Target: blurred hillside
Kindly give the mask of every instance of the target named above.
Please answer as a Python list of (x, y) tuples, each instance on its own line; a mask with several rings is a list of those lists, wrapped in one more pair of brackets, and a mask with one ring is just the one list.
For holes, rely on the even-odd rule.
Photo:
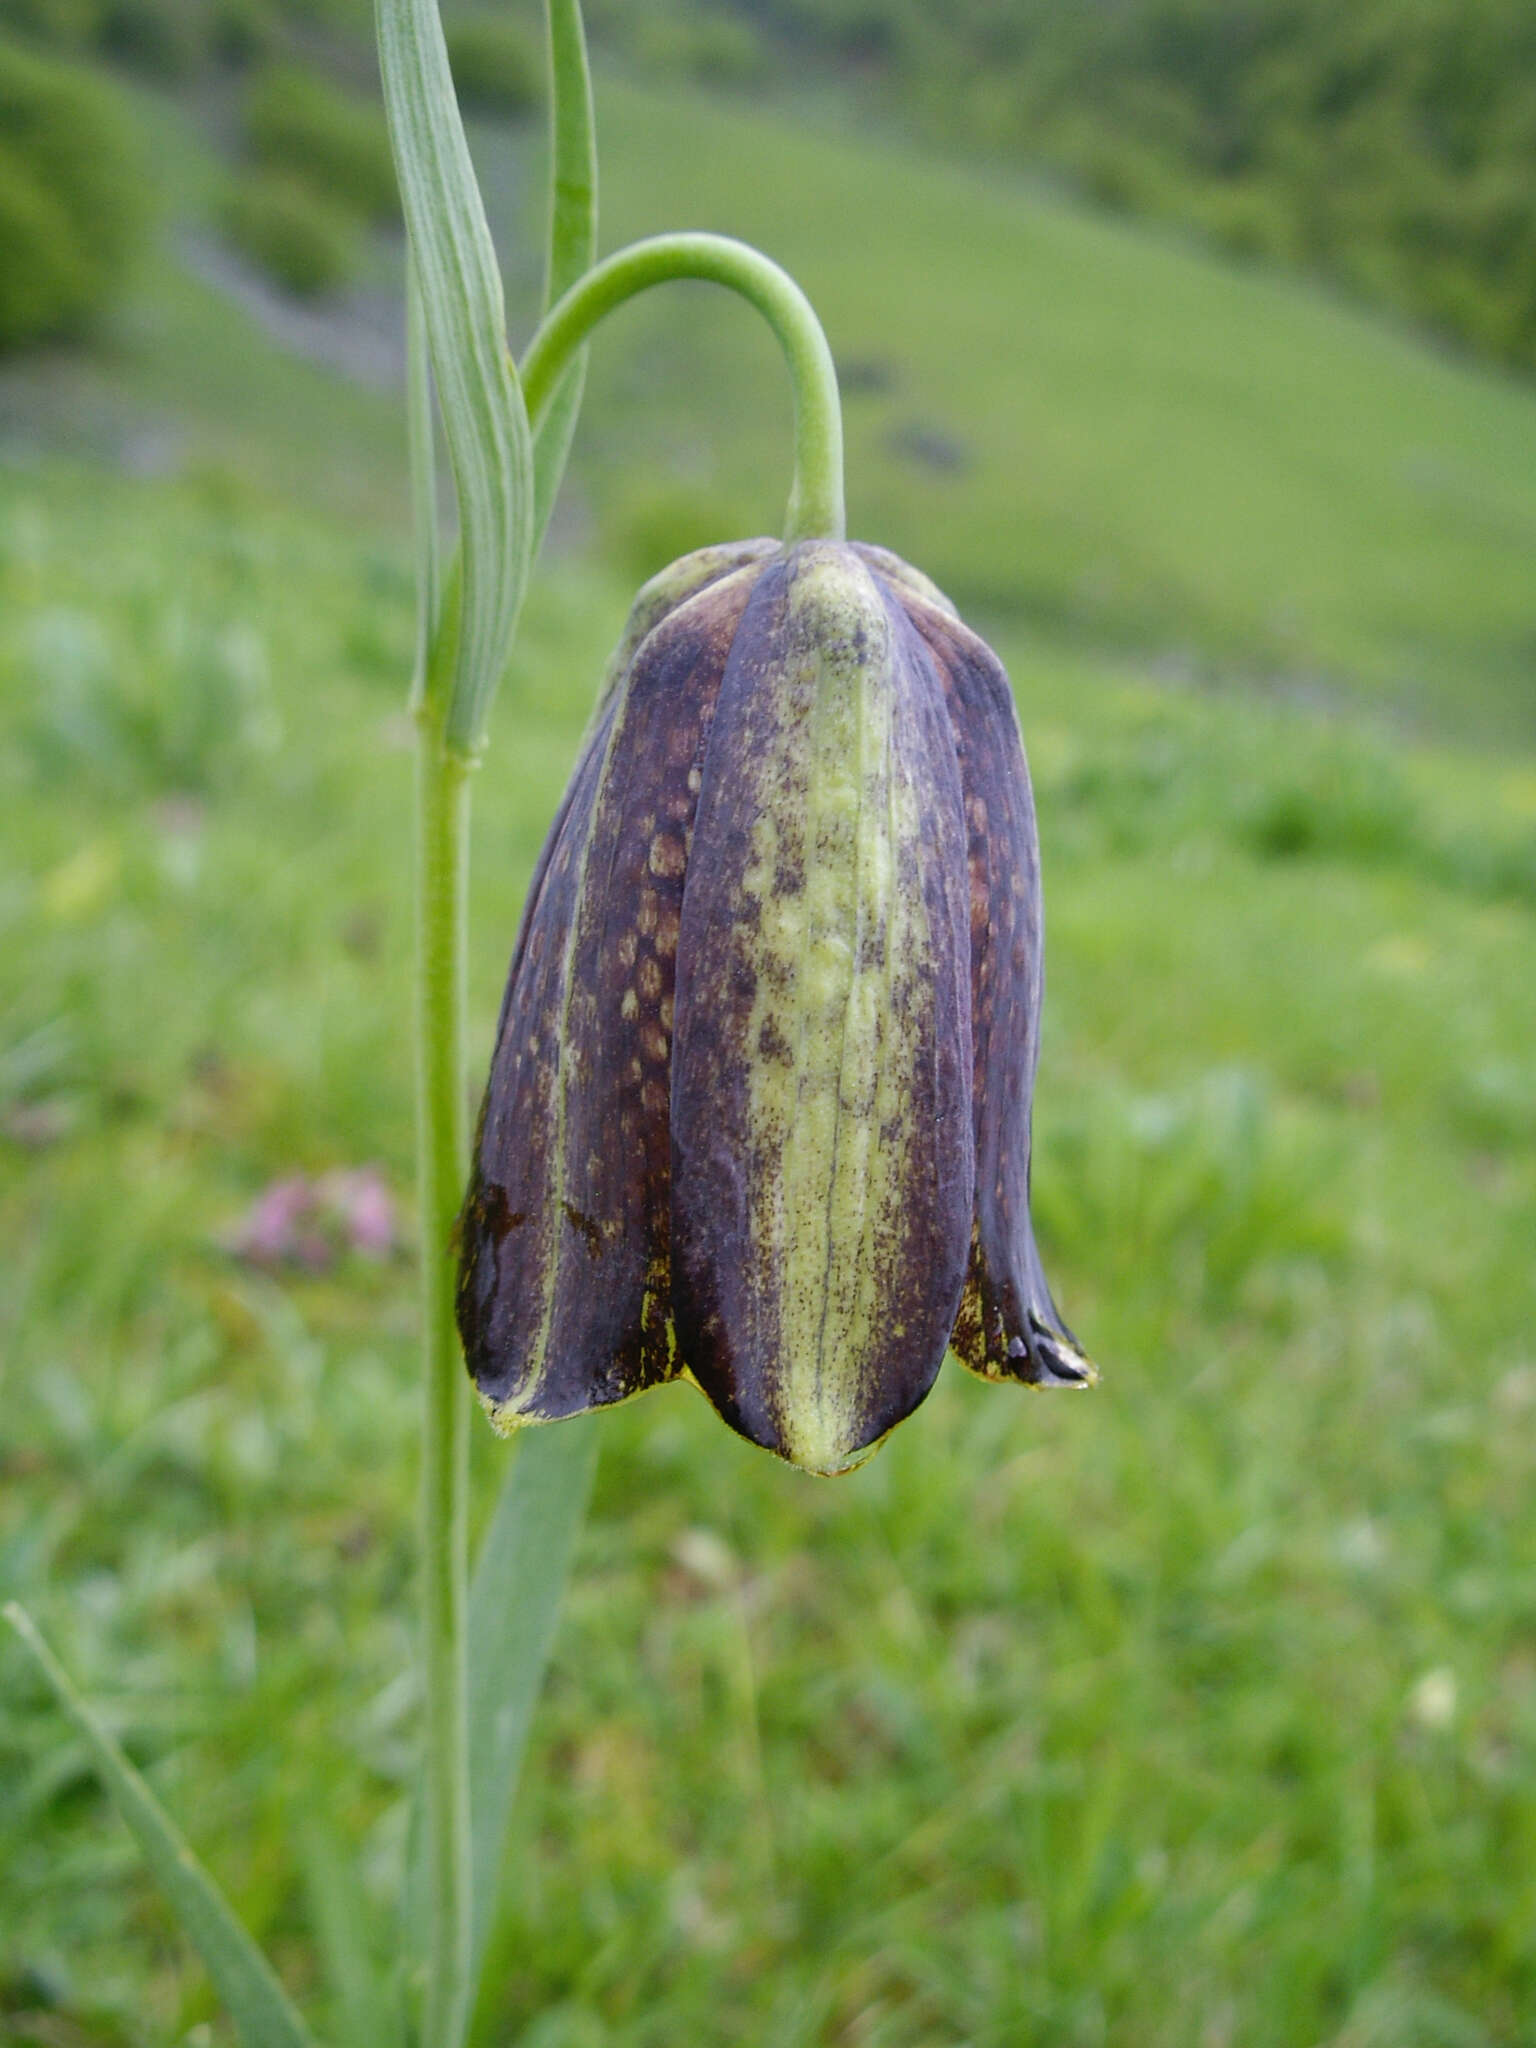
[[(598, 0), (589, 15), (598, 52), (635, 75), (876, 117), (894, 131), (965, 155), (1053, 169), (1097, 204), (1183, 225), (1227, 252), (1323, 276), (1470, 352), (1527, 372), (1536, 369), (1536, 13), (1522, 0), (1248, 0), (1116, 0), (1081, 8), (1046, 0), (960, 0), (939, 10), (916, 0), (659, 0), (642, 8)], [(371, 89), (368, 0), (0, 0), (0, 29), (56, 53), (99, 59), (179, 87), (297, 61)], [(354, 150), (328, 159), (340, 188), (305, 191), (315, 133), (346, 120), (318, 79), (301, 86), (291, 75), (262, 89), (283, 103), (247, 116), (248, 155), (261, 170), (225, 206), (226, 231), (300, 292), (338, 283), (354, 265), (349, 216), (376, 203), (359, 190), (358, 159), (369, 147), (354, 114)], [(536, 105), (542, 85), (537, 8), (447, 0), (460, 90), (482, 111), (513, 113)], [(6, 232), (6, 166), (0, 158), (0, 239)], [(300, 136), (296, 158), (278, 146)]]
[[(754, 67), (738, 52), (740, 76), (823, 65), (913, 135), (1022, 164), (1055, 164), (1095, 199), (1129, 212), (1181, 222), (1241, 256), (1277, 260), (1337, 280), (1369, 302), (1397, 309), (1464, 347), (1529, 371), (1536, 366), (1536, 11), (1522, 0), (1177, 0), (1105, 0), (1075, 7), (1056, 0), (956, 0), (940, 9), (916, 0), (732, 0), (690, 11), (696, 23), (754, 29)], [(627, 11), (614, 6), (605, 14), (620, 35)]]
[[(696, 85), (640, 81), (654, 55), (600, 71), (604, 244), (682, 224), (739, 234), (764, 246), (802, 280), (827, 323), (846, 391), (852, 516), (860, 532), (919, 557), (967, 608), (1060, 642), (1132, 654), (1185, 684), (1238, 678), (1313, 703), (1354, 695), (1444, 729), (1527, 738), (1535, 727), (1536, 396), (1522, 381), (1455, 357), (1279, 274), (1111, 217), (1068, 192), (994, 167), (950, 164), (907, 143), (842, 135), (796, 90), (801, 113)], [(36, 456), (62, 453), (149, 474), (201, 471), (387, 526), (402, 520), (400, 239), (363, 8), (238, 10), (171, 12), (185, 38), (129, 46), (119, 13), (51, 3), (56, 91), (83, 88), (136, 177), (95, 310), (73, 309), (53, 347), (31, 346), (0, 363), (0, 437)], [(613, 322), (595, 351), (583, 432), (552, 546), (597, 552), (637, 580), (690, 545), (778, 523), (788, 397), (774, 348), (745, 311), (702, 286), (654, 295)], [(511, 334), (526, 337), (537, 307), (544, 180), (536, 42), (524, 18), (468, 9), (447, 18), (505, 275)], [(708, 44), (672, 45), (673, 68), (708, 70)], [(74, 161), (116, 162), (70, 127)], [(13, 37), (11, 56), (34, 71), (44, 61)]]

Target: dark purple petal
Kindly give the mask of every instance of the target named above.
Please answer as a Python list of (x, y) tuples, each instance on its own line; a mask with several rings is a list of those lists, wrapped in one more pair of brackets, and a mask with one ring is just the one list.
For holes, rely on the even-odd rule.
[(594, 708), (593, 723), (597, 722), (606, 710), (609, 698), (624, 676), (645, 638), (665, 617), (701, 591), (742, 568), (762, 562), (779, 551), (780, 542), (761, 538), (714, 545), (690, 552), (665, 566), (642, 586), (631, 607), (621, 638), (610, 657)]
[(915, 597), (926, 606), (934, 608), (952, 619), (958, 616), (953, 603), (930, 578), (890, 550), (869, 543), (853, 543), (854, 551), (876, 575), (904, 604), (908, 597)]
[(607, 693), (543, 857), (511, 972), (462, 1222), (458, 1315), (468, 1363), (492, 1418), (505, 1427), (616, 1402), (675, 1373), (669, 1306), (669, 1085), (675, 951), (704, 748), (726, 655), (757, 571), (750, 567), (718, 577), (651, 627)]
[(763, 570), (735, 637), (711, 731), (679, 945), (673, 1086), (673, 1295), (680, 1357), (727, 1421), (750, 1439), (813, 1471), (846, 1470), (925, 1397), (941, 1364), (964, 1278), (973, 1202), (966, 859), (961, 793), (940, 679), (896, 597), (848, 547), (814, 541)]
[(1013, 697), (1006, 673), (989, 648), (954, 617), (903, 597), (943, 676), (964, 795), (970, 877), (971, 1002), (974, 1038), (973, 1105), (977, 1184), (970, 1266), (951, 1344), (965, 1365), (988, 1379), (1009, 1378), (1036, 1385), (1085, 1384), (1096, 1375), (1050, 1299), (1033, 1234), (1029, 1205), (1032, 1095), (1038, 1051), (1043, 982), (1040, 866), (1034, 806)]

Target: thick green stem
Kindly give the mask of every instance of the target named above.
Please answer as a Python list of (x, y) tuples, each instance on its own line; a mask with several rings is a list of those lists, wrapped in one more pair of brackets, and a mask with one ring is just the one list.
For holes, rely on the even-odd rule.
[(787, 541), (818, 537), (841, 539), (845, 533), (842, 427), (835, 368), (825, 335), (808, 300), (787, 273), (757, 250), (732, 239), (710, 234), (668, 234), (633, 244), (596, 266), (571, 286), (541, 324), (520, 366), (525, 400), (535, 430), (555, 395), (567, 367), (599, 319), (623, 302), (658, 283), (687, 278), (710, 281), (739, 293), (764, 315), (784, 350), (794, 394), (794, 476), (785, 527)]
[(426, 1812), (429, 1878), (428, 1972), (422, 2038), (426, 2048), (458, 2048), (468, 2019), (472, 1922), (466, 1652), (468, 1393), (454, 1317), (454, 1270), (450, 1245), (464, 1178), (466, 1129), (464, 1046), (470, 764), (442, 741), (441, 705), (430, 690), (418, 715), (416, 811), (418, 1181), (422, 1240), (422, 1300), (425, 1383), (422, 1557), (426, 1744)]
[(466, 1129), (464, 1060), (470, 762), (444, 742), (456, 653), (460, 595), (456, 566), (445, 594), (440, 571), (431, 380), (419, 274), (413, 257), (408, 263), (408, 433), (417, 577), (418, 634), (411, 700), (416, 722), (415, 914), (416, 928), (416, 1084), (423, 1353), (422, 1540), (422, 1658), (425, 1720), (426, 1970), (420, 2037), (434, 2048), (459, 2048), (469, 2018), (473, 1921), (466, 1638), (468, 1401), (453, 1310), (454, 1269), (449, 1247), (463, 1180)]

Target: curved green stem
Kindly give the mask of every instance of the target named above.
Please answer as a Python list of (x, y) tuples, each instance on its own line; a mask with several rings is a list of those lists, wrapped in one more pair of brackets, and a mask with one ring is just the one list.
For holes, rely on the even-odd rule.
[(794, 391), (794, 477), (785, 526), (785, 540), (845, 537), (842, 427), (835, 368), (825, 335), (807, 298), (784, 270), (747, 244), (710, 233), (668, 234), (635, 243), (605, 260), (572, 285), (543, 321), (522, 361), (521, 374), (530, 420), (536, 429), (571, 361), (597, 322), (615, 307), (655, 284), (685, 278), (709, 281), (737, 292), (763, 314), (783, 347)]

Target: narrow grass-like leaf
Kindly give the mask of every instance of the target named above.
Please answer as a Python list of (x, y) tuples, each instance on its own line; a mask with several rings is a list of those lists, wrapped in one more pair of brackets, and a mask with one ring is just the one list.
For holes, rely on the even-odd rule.
[[(550, 105), (552, 126), (550, 198), (544, 304), (545, 311), (594, 263), (597, 243), (597, 161), (590, 75), (579, 0), (547, 0)], [(541, 542), (563, 477), (583, 397), (586, 351), (566, 371), (534, 440), (534, 548)]]
[(579, 0), (547, 0), (550, 99), (552, 114), (550, 206), (544, 301), (545, 311), (594, 263), (596, 252), (598, 179), (594, 114), (589, 65)]
[(535, 475), (534, 486), (534, 523), (535, 551), (541, 546), (564, 476), (584, 393), (586, 358), (585, 351), (564, 374), (542, 422), (534, 444)]
[[(507, 1826), (522, 1758), (548, 1661), (573, 1554), (586, 1511), (597, 1458), (598, 1431), (595, 1419), (522, 1432), (476, 1563), (469, 1608), (469, 1722), (473, 1880), (472, 1983), (477, 1983), (497, 1901)], [(426, 1845), (419, 1798), (411, 1827), (401, 1929), (407, 1949), (417, 1950), (427, 1894)]]
[(472, 1806), (473, 1909), (471, 1983), (477, 1983), (499, 1890), (507, 1825), (521, 1762), (553, 1642), (571, 1561), (584, 1519), (597, 1459), (598, 1428), (590, 1419), (526, 1432), (505, 1480), (473, 1574), (469, 1614), (469, 1715)]
[(340, 2048), (403, 2048), (404, 2029), (399, 1970), (381, 1965), (354, 1863), (327, 1828), (307, 1828), (303, 1840), (303, 1867), (311, 1921), (324, 1972), (336, 2004)]
[(417, 591), (417, 634), (411, 696), (411, 710), (418, 710), (425, 698), (441, 606), (440, 546), (431, 370), (422, 294), (414, 262), (407, 260), (407, 429)]
[(436, 0), (377, 0), (378, 43), (385, 104), (441, 416), (456, 486), (462, 560), (461, 621), (451, 695), (445, 714), (445, 738), (456, 751), (474, 753), (482, 743), (492, 699), (508, 655), (531, 559), (533, 486), (532, 453), (527, 416), (506, 341), (503, 296), (494, 251), (456, 103)]
[(87, 1744), (101, 1778), (189, 1938), (197, 1948), (246, 2048), (313, 2048), (312, 2038), (265, 1958), (136, 1769), (81, 1698), (24, 1609), (10, 1602), (2, 1613), (42, 1671), (61, 1706)]

